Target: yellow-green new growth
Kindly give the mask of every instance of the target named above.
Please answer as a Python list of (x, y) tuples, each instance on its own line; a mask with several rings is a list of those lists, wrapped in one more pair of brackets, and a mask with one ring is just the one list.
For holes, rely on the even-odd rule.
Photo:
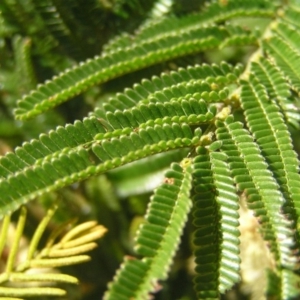
[[(98, 246), (95, 241), (102, 237), (107, 230), (103, 226), (99, 225), (95, 221), (91, 221), (78, 225), (73, 228), (62, 237), (52, 235), (42, 250), (38, 249), (40, 240), (46, 229), (48, 224), (58, 207), (54, 206), (48, 210), (45, 216), (38, 226), (28, 246), (26, 258), (24, 261), (19, 261), (18, 254), (20, 243), (23, 233), (27, 211), (25, 207), (21, 208), (20, 214), (12, 245), (8, 248), (9, 254), (5, 269), (0, 276), (0, 300), (9, 299), (16, 300), (31, 296), (62, 296), (66, 294), (65, 290), (52, 286), (58, 283), (78, 284), (78, 279), (73, 276), (58, 273), (54, 268), (76, 264), (88, 261), (90, 257), (84, 254)], [(10, 214), (4, 218), (1, 230), (1, 254), (5, 246), (10, 220)], [(43, 273), (43, 268), (47, 268), (47, 272)], [(35, 286), (30, 285), (26, 285), (34, 282)], [(27, 273), (34, 270), (34, 273)]]

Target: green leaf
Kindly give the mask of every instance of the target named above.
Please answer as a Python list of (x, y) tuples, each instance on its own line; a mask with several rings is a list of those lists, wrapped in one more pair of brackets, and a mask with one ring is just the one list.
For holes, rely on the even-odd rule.
[[(292, 214), (293, 219), (298, 221), (300, 205), (299, 201), (300, 197), (300, 191), (296, 182), (300, 181), (300, 176), (298, 172), (298, 162), (297, 155), (293, 149), (292, 141), (282, 115), (276, 103), (273, 99), (268, 97), (267, 90), (262, 85), (265, 81), (265, 77), (258, 72), (254, 72), (258, 79), (256, 81), (251, 75), (248, 83), (243, 84), (241, 95), (241, 100), (245, 115), (247, 124), (262, 152), (277, 183), (279, 188), (285, 197), (285, 203), (282, 209), (288, 214)], [(270, 76), (274, 83), (273, 74), (267, 73)], [(280, 84), (276, 84), (276, 89), (280, 88)], [(271, 88), (272, 90), (275, 85), (275, 82)], [(256, 70), (258, 69), (258, 65), (256, 65)], [(280, 165), (280, 171), (277, 169)]]
[(239, 224), (238, 218), (239, 218), (238, 210), (239, 206), (235, 188), (226, 154), (215, 152), (209, 152), (204, 148), (199, 147), (197, 151), (198, 156), (195, 157), (194, 164), (194, 184), (195, 194), (193, 198), (194, 206), (193, 216), (196, 229), (194, 235), (195, 250), (194, 250), (196, 266), (195, 269), (197, 274), (194, 280), (195, 284), (195, 288), (199, 299), (219, 299), (219, 295), (230, 288), (239, 281), (239, 267), (240, 263), (239, 252), (239, 232), (238, 228)]
[(294, 233), (295, 229), (295, 224), (283, 212), (285, 200), (277, 182), (274, 178), (272, 172), (268, 169), (268, 165), (261, 154), (258, 145), (253, 142), (253, 137), (244, 129), (240, 123), (234, 122), (229, 117), (223, 126), (220, 122), (217, 133), (218, 139), (223, 141), (222, 147), (229, 158), (233, 171), (234, 178), (238, 188), (246, 194), (246, 198), (249, 208), (252, 209), (262, 225), (262, 231), (264, 239), (270, 243), (270, 249), (275, 258), (277, 270), (279, 274), (281, 282), (282, 299), (290, 297), (294, 297), (295, 290), (291, 289), (289, 294), (290, 284), (292, 283), (286, 280), (287, 277), (293, 277), (296, 269), (296, 261), (292, 254), (292, 250), (295, 246), (296, 242)]
[(145, 222), (141, 225), (136, 237), (135, 243), (136, 252), (144, 258), (140, 259), (126, 259), (117, 273), (112, 283), (110, 283), (108, 292), (105, 294), (104, 299), (128, 299), (133, 298), (139, 300), (146, 299), (150, 293), (155, 290), (155, 283), (166, 278), (175, 253), (178, 247), (187, 216), (192, 204), (189, 195), (191, 187), (192, 167), (192, 163), (191, 159), (184, 159), (180, 165), (175, 163), (171, 165), (171, 169), (166, 172), (166, 176), (162, 185), (158, 187), (150, 201), (146, 215)]
[(224, 38), (228, 36), (227, 28), (221, 28), (213, 26), (205, 28), (200, 27), (184, 32), (180, 37), (172, 35), (158, 39), (151, 39), (141, 44), (134, 44), (126, 49), (120, 49), (113, 52), (87, 61), (55, 77), (50, 81), (38, 86), (36, 91), (32, 91), (29, 95), (23, 97), (19, 102), (15, 114), (18, 119), (26, 119), (39, 114), (55, 106), (80, 93), (92, 86), (127, 73), (158, 63), (162, 61), (197, 52), (207, 49), (217, 47)]

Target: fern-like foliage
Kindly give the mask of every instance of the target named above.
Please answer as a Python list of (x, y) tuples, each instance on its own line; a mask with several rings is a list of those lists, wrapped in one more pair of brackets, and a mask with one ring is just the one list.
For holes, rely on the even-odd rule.
[[(217, 299), (242, 281), (240, 252), (239, 199), (245, 199), (248, 209), (252, 212), (265, 244), (264, 250), (272, 259), (272, 268), (266, 271), (267, 284), (264, 295), (288, 300), (300, 298), (299, 258), (300, 192), (299, 158), (294, 148), (291, 132), (299, 132), (300, 52), (299, 18), (300, 6), (298, 0), (285, 3), (278, 1), (255, 0), (239, 1), (228, 0), (223, 1), (207, 1), (200, 11), (179, 17), (173, 15), (171, 2), (159, 0), (134, 34), (126, 32), (114, 37), (104, 46), (101, 54), (81, 62), (37, 86), (18, 101), (14, 116), (21, 120), (36, 116), (93, 87), (97, 90), (98, 85), (119, 77), (165, 62), (176, 65), (185, 57), (189, 59), (209, 58), (214, 53), (223, 54), (246, 46), (254, 51), (243, 66), (235, 56), (233, 65), (225, 62), (196, 64), (165, 71), (161, 75), (142, 80), (105, 100), (83, 120), (62, 126), (23, 144), (0, 158), (0, 215), (4, 217), (28, 201), (96, 175), (113, 171), (121, 175), (124, 167), (140, 172), (157, 169), (155, 162), (143, 170), (138, 163), (144, 159), (154, 162), (165, 157), (177, 159), (165, 174), (164, 180), (151, 197), (145, 217), (137, 232), (131, 256), (126, 256), (104, 296), (105, 299), (147, 299), (157, 290), (160, 282), (167, 279), (190, 210), (193, 225), (192, 244), (195, 267), (194, 287), (197, 299)], [(48, 14), (47, 9), (53, 1), (40, 1), (38, 11), (52, 37), (66, 50), (79, 37), (68, 27), (73, 21), (64, 16), (64, 4), (58, 5)], [(34, 74), (32, 70), (25, 40), (16, 38), (16, 58), (25, 63), (21, 69), (32, 78), (28, 84), (33, 84)], [(2, 11), (7, 24), (15, 17), (21, 8), (4, 1)], [(169, 13), (155, 21), (152, 14), (158, 14), (157, 9), (164, 2)], [(253, 17), (258, 17), (263, 28), (253, 28)], [(243, 23), (247, 17), (250, 25), (246, 27)], [(24, 17), (19, 19), (21, 25)]]
[[(17, 259), (19, 246), (22, 236), (26, 220), (27, 211), (25, 207), (22, 207), (16, 229), (15, 235), (9, 253), (5, 270), (0, 277), (0, 299), (8, 299), (1, 297), (10, 297), (9, 299), (21, 299), (18, 297), (47, 296), (62, 296), (67, 293), (62, 289), (50, 285), (61, 282), (74, 284), (78, 283), (77, 278), (66, 274), (58, 274), (54, 268), (85, 262), (91, 258), (87, 255), (82, 254), (97, 247), (96, 240), (104, 235), (107, 229), (93, 221), (77, 225), (61, 238), (60, 236), (66, 228), (62, 227), (58, 230), (50, 235), (44, 248), (39, 251), (37, 250), (41, 238), (50, 220), (55, 212), (56, 207), (49, 209), (46, 215), (37, 228), (31, 241), (28, 247), (26, 258), (23, 262)], [(1, 241), (0, 254), (4, 249), (5, 245), (5, 241), (7, 237), (11, 216), (7, 215), (4, 219), (1, 231)], [(35, 287), (29, 286), (20, 286), (31, 282), (35, 282), (40, 285)], [(49, 268), (49, 271), (45, 273), (38, 272), (37, 269)], [(27, 272), (35, 269), (37, 272), (27, 273)], [(61, 239), (57, 242), (58, 237)]]
[(115, 282), (108, 291), (104, 298), (107, 299), (146, 299), (149, 295), (149, 293), (154, 291), (159, 280), (166, 279), (168, 271), (178, 244), (192, 203), (189, 196), (191, 187), (192, 164), (190, 159), (184, 159), (180, 165), (174, 163), (165, 176), (164, 182), (155, 192), (147, 211), (145, 223), (142, 224), (136, 238), (136, 253), (144, 257), (141, 259), (127, 258), (115, 278)]
[[(213, 24), (206, 26), (210, 23), (207, 19), (205, 23), (199, 22), (203, 17), (201, 14), (195, 16), (179, 19), (171, 18), (154, 25), (152, 24), (142, 28), (133, 41), (126, 35), (110, 46), (104, 54), (104, 55), (85, 62), (63, 73), (56, 77), (51, 81), (41, 85), (33, 92), (19, 101), (15, 116), (21, 119), (29, 118), (57, 105), (90, 87), (90, 86), (101, 83), (113, 78), (163, 61), (172, 59), (180, 56), (202, 51), (207, 49), (220, 47), (221, 45), (234, 44), (234, 40), (240, 43), (241, 39), (238, 38), (238, 33), (246, 37), (245, 42), (253, 43), (250, 32), (247, 39), (247, 31), (234, 29), (232, 26), (217, 26)], [(249, 4), (244, 7), (234, 5), (229, 5), (224, 7), (227, 12), (223, 12), (219, 17), (215, 16), (211, 21), (223, 21), (232, 16), (241, 15), (246, 11), (246, 15), (256, 14), (261, 15), (265, 15), (270, 13), (270, 8), (266, 1), (262, 1), (262, 7), (247, 11)], [(208, 11), (203, 13), (204, 18), (212, 14), (211, 9), (216, 10), (214, 5)], [(121, 42), (122, 48), (117, 47)], [(179, 29), (181, 34), (176, 33)], [(231, 42), (227, 41), (229, 38)]]
[[(237, 211), (239, 207), (234, 185), (231, 175), (226, 154), (213, 152), (209, 153), (204, 147), (197, 149), (199, 155), (195, 157), (195, 162), (194, 183), (195, 187), (194, 206), (194, 221), (196, 228), (194, 237), (196, 270), (198, 274), (195, 278), (195, 287), (198, 292), (198, 299), (214, 298), (218, 298), (219, 294), (232, 287), (235, 283), (239, 281), (239, 239), (238, 220), (239, 216)], [(220, 145), (216, 144), (212, 144), (211, 149)]]

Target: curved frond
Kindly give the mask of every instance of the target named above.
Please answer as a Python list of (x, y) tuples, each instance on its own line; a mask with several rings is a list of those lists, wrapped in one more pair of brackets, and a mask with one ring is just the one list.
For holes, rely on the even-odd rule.
[(112, 113), (108, 112), (106, 115), (107, 119), (112, 126), (116, 129), (126, 128), (130, 126), (144, 128), (147, 126), (154, 126), (155, 124), (162, 125), (167, 123), (170, 124), (174, 122), (179, 123), (195, 124), (213, 121), (216, 111), (212, 106), (208, 111), (207, 104), (202, 100), (198, 100), (194, 98), (180, 101), (174, 100), (161, 104), (157, 101), (148, 105), (141, 105), (130, 110), (127, 110), (123, 112), (119, 111)]
[[(64, 144), (65, 140), (73, 149), (65, 146), (64, 151), (58, 151), (52, 154), (49, 149), (40, 141), (33, 141), (16, 150), (16, 154), (11, 153), (4, 157), (0, 161), (2, 174), (7, 178), (2, 178), (0, 182), (1, 203), (2, 215), (14, 210), (22, 204), (46, 192), (57, 189), (96, 174), (106, 171), (136, 160), (158, 153), (180, 148), (188, 147), (199, 140), (193, 138), (193, 134), (190, 127), (186, 124), (180, 124), (174, 123), (161, 125), (147, 126), (135, 132), (127, 128), (114, 131), (106, 136), (102, 134), (98, 137), (87, 142), (87, 136), (80, 134), (79, 126), (68, 126), (65, 128), (60, 128), (48, 136), (43, 136), (42, 140), (44, 139), (50, 146), (56, 146), (53, 137)], [(82, 127), (83, 123), (77, 122)], [(79, 132), (79, 135), (72, 135)], [(98, 120), (94, 120), (92, 124)], [(72, 139), (73, 136), (76, 140)]]
[[(293, 214), (292, 220), (298, 220), (300, 211), (300, 190), (297, 185), (300, 179), (297, 155), (293, 149), (292, 141), (286, 125), (273, 97), (270, 99), (266, 88), (261, 84), (264, 84), (264, 77), (256, 71), (257, 81), (250, 75), (249, 81), (243, 83), (241, 95), (241, 104), (245, 114), (247, 124), (261, 150), (278, 185), (284, 196), (285, 200), (284, 206), (282, 206), (283, 211)], [(276, 84), (276, 90), (280, 89), (279, 84)]]
[(239, 216), (237, 211), (239, 207), (238, 201), (229, 165), (227, 161), (227, 157), (224, 153), (214, 152), (209, 152), (204, 148), (198, 148), (197, 155), (194, 160), (194, 184), (195, 194), (193, 198), (194, 206), (194, 224), (196, 228), (194, 235), (196, 271), (195, 284), (195, 288), (199, 299), (219, 299), (219, 295), (239, 281), (239, 232), (238, 228), (239, 224), (238, 220)]
[(138, 43), (133, 43), (130, 47), (115, 50), (111, 52), (105, 53), (101, 56), (85, 62), (53, 78), (52, 80), (38, 86), (36, 90), (22, 98), (18, 103), (18, 107), (15, 111), (15, 114), (18, 119), (25, 119), (39, 114), (55, 106), (84, 91), (89, 87), (106, 81), (113, 78), (160, 62), (166, 60), (212, 48), (218, 47), (230, 34), (226, 27), (220, 26), (221, 27), (213, 26), (204, 27), (196, 25), (195, 28), (185, 30), (182, 28), (182, 35), (164, 35), (159, 38), (154, 38)]
[(148, 294), (155, 291), (155, 286), (159, 280), (164, 280), (166, 277), (176, 250), (177, 250), (182, 232), (192, 203), (189, 196), (191, 187), (192, 166), (191, 159), (185, 159), (179, 164), (172, 164), (171, 169), (166, 172), (166, 176), (162, 185), (158, 187), (150, 201), (147, 212), (145, 221), (141, 226), (136, 237), (136, 252), (144, 258), (140, 259), (126, 259), (113, 281), (109, 286), (109, 290), (103, 299), (129, 299), (131, 298), (139, 300), (147, 299)]
[(201, 98), (209, 102), (213, 102), (226, 98), (228, 92), (225, 85), (235, 84), (243, 70), (243, 66), (239, 65), (234, 67), (224, 62), (219, 65), (214, 64), (210, 65), (204, 64), (186, 68), (181, 68), (177, 71), (172, 71), (168, 74), (163, 73), (160, 77), (155, 76), (150, 80), (146, 79), (142, 80), (141, 84), (135, 84), (133, 89), (126, 88), (124, 93), (119, 93), (102, 106), (104, 108), (98, 108), (91, 114), (104, 119), (107, 111), (114, 112), (117, 110), (123, 110), (128, 109), (140, 104), (144, 104), (160, 102), (164, 103), (174, 99), (185, 99), (190, 96), (199, 99)]
[(245, 192), (248, 205), (255, 213), (262, 225), (262, 231), (264, 239), (270, 243), (270, 250), (274, 254), (280, 279), (281, 286), (280, 287), (282, 299), (287, 299), (295, 296), (295, 289), (293, 288), (294, 280), (288, 280), (288, 278), (298, 277), (294, 272), (296, 269), (297, 259), (292, 254), (295, 246), (294, 225), (286, 216), (284, 212), (285, 199), (279, 187), (262, 155), (258, 146), (253, 142), (253, 138), (243, 127), (241, 123), (233, 122), (229, 117), (224, 124), (218, 123), (217, 137), (222, 143), (222, 150), (228, 155), (230, 163), (234, 171), (233, 174), (239, 190)]
[[(158, 103), (143, 104), (130, 110), (120, 111), (118, 110), (113, 113), (109, 111), (106, 114), (104, 119), (96, 119), (95, 117), (85, 118), (82, 122), (76, 121), (74, 125), (69, 124), (65, 127), (58, 127), (56, 131), (51, 131), (48, 136), (44, 134), (40, 136), (40, 140), (34, 140), (29, 143), (24, 143), (23, 147), (16, 148), (16, 155), (10, 153), (0, 159), (0, 176), (5, 177), (10, 175), (34, 164), (38, 165), (42, 164), (43, 160), (50, 161), (62, 154), (72, 150), (74, 151), (90, 147), (93, 142), (99, 142), (103, 140), (109, 140), (140, 131), (140, 129), (145, 129), (150, 126), (160, 125), (162, 126), (175, 123), (194, 125), (213, 121), (216, 111), (213, 106), (209, 108), (204, 101), (191, 98), (191, 99), (179, 101), (170, 101), (162, 104)], [(163, 140), (166, 136), (158, 131), (159, 139)], [(158, 137), (154, 138), (158, 141)]]
[[(269, 222), (269, 218), (266, 216), (267, 212), (265, 206), (261, 201), (262, 201), (257, 189), (252, 181), (250, 174), (244, 161), (240, 154), (240, 150), (235, 143), (229, 130), (224, 126), (223, 122), (218, 121), (216, 125), (217, 125), (216, 136), (218, 140), (222, 142), (222, 151), (228, 155), (228, 160), (231, 167), (235, 182), (236, 182), (238, 190), (246, 193), (248, 207), (255, 211), (256, 217), (261, 218), (262, 230), (265, 239), (270, 241), (271, 250), (276, 252), (275, 237), (274, 233)], [(242, 130), (242, 125), (237, 123), (236, 127)], [(252, 141), (252, 138), (247, 137)], [(245, 131), (241, 131), (242, 134)]]

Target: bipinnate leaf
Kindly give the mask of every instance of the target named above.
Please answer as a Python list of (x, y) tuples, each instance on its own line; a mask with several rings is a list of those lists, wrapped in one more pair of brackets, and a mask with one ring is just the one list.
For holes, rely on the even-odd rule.
[[(137, 232), (135, 243), (136, 258), (127, 255), (103, 298), (112, 300), (147, 299), (161, 288), (160, 281), (167, 279), (191, 207), (194, 230), (192, 243), (195, 265), (194, 286), (198, 299), (218, 299), (242, 280), (240, 276), (239, 221), (239, 197), (243, 199), (263, 240), (264, 250), (270, 256), (271, 266), (265, 275), (267, 282), (264, 292), (267, 298), (282, 300), (298, 299), (300, 295), (299, 258), (300, 187), (299, 161), (292, 132), (299, 132), (300, 56), (300, 44), (299, 1), (235, 0), (206, 1), (199, 11), (179, 16), (170, 1), (154, 1), (152, 13), (165, 14), (154, 10), (161, 4), (166, 7), (169, 15), (158, 19), (150, 16), (132, 34), (124, 32), (110, 40), (100, 55), (83, 61), (31, 90), (35, 79), (30, 57), (27, 35), (21, 30), (28, 21), (27, 9), (22, 1), (3, 0), (0, 4), (0, 34), (4, 44), (10, 39), (4, 32), (9, 24), (15, 24), (9, 32), (19, 32), (13, 43), (20, 83), (16, 92), (29, 92), (18, 102), (15, 114), (17, 119), (23, 120), (40, 114), (95, 86), (129, 73), (138, 76), (138, 70), (162, 63), (163, 74), (142, 81), (107, 99), (106, 85), (101, 91), (101, 103), (86, 119), (58, 128), (31, 141), (0, 157), (0, 217), (4, 218), (0, 237), (0, 252), (4, 250), (10, 219), (10, 213), (29, 201), (44, 194), (108, 171), (118, 190), (123, 177), (129, 177), (135, 185), (140, 172), (149, 173), (169, 167), (164, 180), (151, 197), (144, 221)], [(51, 236), (42, 251), (37, 250), (42, 235), (54, 211), (49, 210), (30, 242), (26, 261), (15, 266), (16, 257), (26, 218), (26, 211), (23, 207), (16, 229), (16, 238), (11, 247), (5, 271), (0, 277), (0, 282), (25, 282), (38, 281), (42, 286), (35, 288), (0, 287), (0, 291), (6, 297), (19, 297), (30, 295), (63, 295), (63, 290), (43, 285), (48, 281), (75, 283), (77, 278), (52, 273), (39, 276), (26, 274), (25, 270), (35, 267), (54, 267), (83, 262), (90, 258), (84, 253), (97, 247), (96, 241), (106, 230), (91, 220), (73, 229), (60, 239), (58, 233)], [(70, 30), (73, 17), (66, 14), (68, 3), (49, 0), (31, 0), (42, 19), (40, 33), (48, 33), (50, 49), (57, 42), (72, 58), (78, 57), (77, 46), (82, 49), (90, 44), (89, 37), (85, 45), (78, 45), (76, 39), (87, 31), (83, 28), (80, 33)], [(245, 61), (245, 65), (232, 66), (228, 63), (195, 65), (184, 68), (176, 66), (200, 61), (215, 61), (215, 57), (235, 61)], [(105, 1), (87, 1), (86, 8), (100, 8)], [(41, 46), (38, 38), (32, 36), (32, 45)], [(128, 189), (126, 197), (138, 190)], [(91, 20), (85, 24), (97, 24)], [(148, 162), (149, 168), (142, 169)]]

